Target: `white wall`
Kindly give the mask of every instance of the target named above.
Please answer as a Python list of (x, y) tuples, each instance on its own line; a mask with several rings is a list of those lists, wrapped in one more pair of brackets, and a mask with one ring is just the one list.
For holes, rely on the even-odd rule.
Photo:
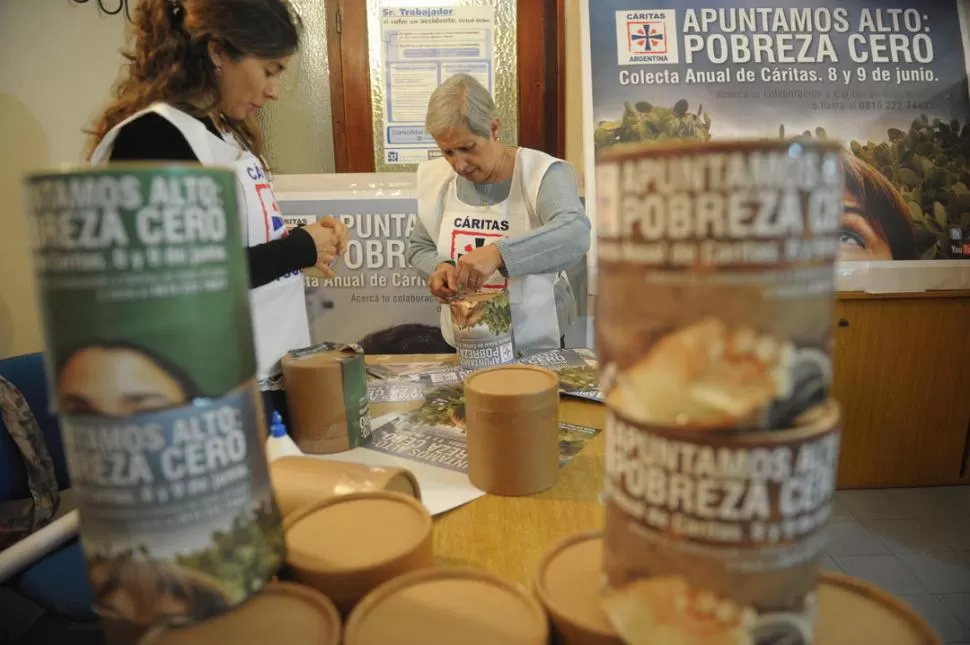
[(0, 217), (0, 357), (41, 350), (42, 342), (26, 239), (20, 181), (24, 173), (39, 168), (78, 162), (85, 143), (84, 129), (104, 102), (120, 68), (126, 22), (122, 15), (106, 16), (100, 13), (96, 1), (78, 5), (71, 0), (0, 0), (0, 156), (0, 194), (5, 198)]

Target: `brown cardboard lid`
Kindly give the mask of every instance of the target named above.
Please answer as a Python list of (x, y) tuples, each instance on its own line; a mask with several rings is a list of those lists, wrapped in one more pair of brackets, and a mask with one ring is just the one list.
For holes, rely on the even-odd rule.
[(932, 628), (905, 602), (870, 584), (844, 575), (826, 572), (821, 575), (817, 591), (819, 618), (816, 626), (815, 641), (821, 645), (858, 645), (862, 643), (877, 643), (881, 645), (939, 645), (942, 641)]
[(333, 575), (350, 574), (379, 567), (421, 548), (432, 531), (432, 518), (421, 502), (404, 494), (385, 491), (366, 491), (330, 498), (302, 508), (285, 519), (284, 524), (288, 563), (300, 569)]
[(326, 597), (311, 588), (291, 583), (270, 583), (258, 594), (234, 610), (192, 626), (166, 631), (144, 638), (141, 645), (266, 645), (272, 643), (285, 643), (289, 645), (338, 645), (341, 635), (341, 621), (336, 608)]
[(545, 645), (548, 639), (548, 623), (541, 606), (527, 590), (516, 584), (483, 571), (454, 568), (417, 571), (392, 580), (377, 588), (360, 602), (348, 619), (344, 645), (456, 645)]
[(281, 360), (281, 366), (285, 368), (309, 368), (326, 367), (332, 365), (340, 365), (343, 361), (356, 356), (358, 354), (351, 348), (345, 348), (343, 349), (333, 349), (300, 356), (294, 356), (288, 353), (283, 356)]
[(601, 597), (603, 586), (603, 536), (601, 531), (594, 531), (566, 538), (546, 554), (540, 564), (534, 585), (538, 597), (550, 615), (555, 626), (570, 645), (622, 645), (622, 641), (613, 628), (602, 606)]
[(511, 364), (489, 368), (474, 372), (466, 378), (464, 383), (466, 402), (470, 398), (476, 402), (492, 400), (505, 405), (517, 400), (528, 400), (535, 397), (541, 397), (551, 392), (558, 393), (558, 376), (552, 370), (532, 365)]

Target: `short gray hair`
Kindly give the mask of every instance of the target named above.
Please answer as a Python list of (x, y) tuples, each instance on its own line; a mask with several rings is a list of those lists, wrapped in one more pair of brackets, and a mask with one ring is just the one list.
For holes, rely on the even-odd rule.
[(453, 128), (466, 128), (475, 135), (485, 137), (490, 136), (492, 123), (497, 116), (495, 104), (490, 94), (472, 75), (460, 73), (448, 78), (433, 92), (429, 100), (425, 125), (427, 132), (433, 136)]

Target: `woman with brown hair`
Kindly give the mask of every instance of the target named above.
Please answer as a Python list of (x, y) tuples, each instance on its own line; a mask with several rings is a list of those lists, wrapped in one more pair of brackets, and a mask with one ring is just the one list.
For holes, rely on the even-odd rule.
[(866, 261), (911, 260), (918, 259), (916, 237), (908, 206), (894, 186), (880, 172), (851, 153), (844, 154), (844, 168), (845, 180), (843, 196), (843, 216), (840, 234), (839, 259), (843, 261)]
[(280, 76), (299, 46), (301, 22), (286, 0), (142, 0), (135, 13), (127, 73), (115, 88), (115, 97), (94, 122), (89, 160), (93, 163), (124, 161), (185, 161), (234, 168), (241, 190), (251, 287), (251, 300), (258, 369), (267, 415), (277, 408), (286, 420), (285, 399), (279, 388), (279, 361), (286, 352), (311, 343), (300, 269), (315, 266), (329, 276), (331, 262), (346, 249), (348, 229), (332, 217), (287, 233), (262, 156), (263, 146), (256, 114), (267, 102), (279, 98)]

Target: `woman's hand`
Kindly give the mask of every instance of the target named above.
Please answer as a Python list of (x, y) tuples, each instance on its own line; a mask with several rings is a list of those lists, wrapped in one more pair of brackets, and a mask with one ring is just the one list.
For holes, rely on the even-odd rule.
[(444, 304), (457, 293), (457, 278), (455, 266), (449, 263), (441, 263), (436, 268), (429, 280), (429, 288), (432, 294), (440, 303)]
[(331, 216), (326, 216), (319, 219), (318, 221), (322, 226), (333, 230), (337, 237), (337, 255), (343, 255), (346, 250), (349, 240), (349, 230), (345, 224), (338, 219)]
[(315, 266), (325, 277), (332, 278), (335, 274), (330, 266), (339, 253), (340, 237), (335, 227), (326, 224), (322, 221), (318, 221), (302, 227), (312, 238), (316, 248), (317, 256)]
[(485, 285), (486, 280), (503, 266), (503, 259), (499, 250), (495, 245), (489, 244), (462, 256), (458, 261), (456, 266), (457, 280), (457, 287), (462, 290), (472, 292), (479, 290)]

